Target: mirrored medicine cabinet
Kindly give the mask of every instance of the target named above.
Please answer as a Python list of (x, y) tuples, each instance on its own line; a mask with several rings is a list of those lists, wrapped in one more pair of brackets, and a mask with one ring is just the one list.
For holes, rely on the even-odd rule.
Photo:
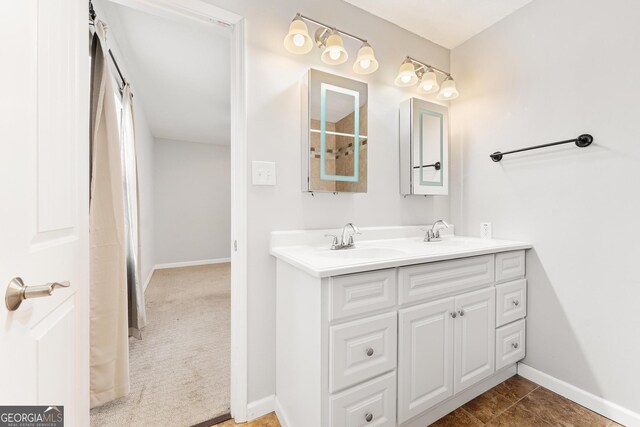
[(302, 189), (308, 192), (338, 192), (367, 193), (368, 111), (368, 88), (366, 83), (311, 69), (303, 79), (302, 96)]
[(449, 132), (448, 115), (448, 107), (419, 99), (411, 98), (400, 105), (400, 190), (402, 195), (448, 195), (448, 136)]

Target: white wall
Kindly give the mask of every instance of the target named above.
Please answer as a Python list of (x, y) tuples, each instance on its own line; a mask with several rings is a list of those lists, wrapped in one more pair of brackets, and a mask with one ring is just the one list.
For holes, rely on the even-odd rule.
[[(640, 254), (640, 141), (637, 132), (640, 113), (640, 86), (637, 78), (640, 62), (636, 41), (640, 40), (640, 5), (634, 0), (593, 1), (571, 0), (537, 0), (454, 50), (450, 60), (461, 94), (452, 107), (452, 147), (454, 175), (451, 180), (453, 221), (461, 234), (478, 235), (480, 221), (492, 221), (495, 237), (530, 241), (534, 246), (527, 259), (529, 289), (527, 351), (526, 364), (640, 414), (640, 347), (639, 330), (640, 274), (636, 271)], [(492, 152), (576, 137), (582, 133), (592, 133), (596, 142), (588, 148), (565, 146), (505, 157), (501, 163), (493, 163), (488, 156)]]
[[(351, 220), (359, 226), (418, 224), (449, 217), (449, 203), (447, 197), (433, 198), (413, 197), (404, 199), (399, 195), (398, 148), (398, 110), (400, 102), (412, 96), (415, 92), (394, 87), (393, 82), (399, 66), (406, 55), (410, 54), (445, 70), (449, 69), (449, 51), (340, 0), (315, 1), (311, 0), (273, 0), (266, 2), (251, 0), (206, 0), (243, 16), (247, 19), (248, 43), (248, 160), (276, 161), (278, 186), (272, 187), (250, 186), (248, 192), (248, 347), (249, 401), (255, 401), (275, 393), (275, 261), (269, 254), (269, 233), (274, 230), (340, 227)], [(369, 82), (369, 132), (368, 193), (356, 195), (341, 194), (337, 196), (318, 194), (314, 197), (301, 192), (300, 137), (300, 80), (310, 67)], [(372, 76), (357, 76), (351, 69), (353, 60), (334, 68), (320, 62), (318, 49), (304, 56), (291, 55), (283, 48), (283, 40), (291, 20), (298, 11), (368, 39), (374, 48), (381, 68)], [(344, 44), (354, 60), (359, 45), (347, 39)]]
[(138, 174), (139, 223), (140, 267), (140, 280), (145, 284), (151, 273), (155, 264), (154, 253), (154, 219), (155, 215), (154, 198), (154, 146), (155, 140), (149, 129), (145, 114), (139, 102), (134, 93), (134, 110), (136, 149)]
[(230, 151), (228, 146), (161, 139), (155, 139), (155, 263), (160, 264), (226, 258), (230, 258)]

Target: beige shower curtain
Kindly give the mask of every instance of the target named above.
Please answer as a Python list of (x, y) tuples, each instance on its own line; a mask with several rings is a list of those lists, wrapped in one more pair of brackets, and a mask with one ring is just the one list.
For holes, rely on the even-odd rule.
[(128, 326), (125, 225), (121, 154), (119, 140), (118, 117), (113, 80), (108, 70), (106, 36), (106, 24), (96, 20), (92, 47), (91, 130), (90, 275), (90, 401), (92, 408), (125, 395), (129, 392)]

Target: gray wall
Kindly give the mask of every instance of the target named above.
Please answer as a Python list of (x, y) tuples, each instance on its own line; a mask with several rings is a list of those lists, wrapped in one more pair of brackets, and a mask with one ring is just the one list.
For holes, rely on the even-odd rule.
[(230, 151), (228, 146), (156, 139), (155, 146), (155, 193), (154, 197), (155, 209), (155, 263), (160, 264), (226, 258), (230, 258)]
[[(451, 62), (461, 95), (452, 108), (452, 216), (458, 233), (478, 236), (480, 221), (493, 222), (494, 237), (529, 241), (535, 246), (528, 256), (529, 306), (526, 364), (636, 412), (640, 412), (640, 351), (638, 305), (640, 298), (640, 277), (635, 270), (640, 256), (640, 196), (640, 143), (637, 132), (640, 113), (638, 75), (640, 60), (636, 45), (640, 37), (640, 6), (633, 0), (595, 1), (567, 0), (537, 0), (452, 51)], [(595, 135), (595, 144), (583, 150), (570, 145), (510, 156), (497, 165), (487, 157), (495, 151), (571, 138), (585, 132)]]
[(136, 149), (138, 176), (139, 220), (139, 229), (140, 279), (144, 285), (149, 278), (155, 264), (154, 255), (154, 224), (155, 220), (154, 199), (154, 138), (150, 131), (143, 108), (138, 97), (134, 97), (134, 109), (135, 131)]
[[(398, 109), (400, 102), (415, 94), (412, 90), (402, 90), (394, 87), (393, 82), (399, 66), (406, 55), (411, 54), (445, 70), (449, 69), (449, 51), (340, 0), (273, 0), (265, 3), (252, 0), (207, 0), (247, 18), (248, 46), (248, 160), (276, 161), (278, 186), (272, 187), (248, 186), (248, 349), (249, 403), (275, 393), (275, 260), (269, 254), (269, 233), (273, 230), (304, 229), (339, 227), (350, 221), (362, 226), (418, 224), (449, 216), (449, 203), (446, 197), (436, 198), (413, 197), (404, 199), (399, 195), (398, 150)], [(301, 193), (300, 145), (300, 80), (310, 67), (369, 82), (369, 132), (368, 193), (356, 195), (311, 195)], [(351, 57), (347, 63), (334, 67), (321, 63), (318, 49), (304, 56), (290, 55), (282, 45), (291, 20), (298, 11), (368, 39), (374, 49), (381, 65), (379, 70), (371, 76), (357, 76), (351, 69), (359, 45), (345, 39), (346, 47)]]

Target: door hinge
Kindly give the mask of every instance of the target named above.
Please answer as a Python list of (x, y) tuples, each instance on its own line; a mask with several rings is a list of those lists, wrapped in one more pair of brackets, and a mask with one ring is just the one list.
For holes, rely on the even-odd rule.
[(234, 247), (234, 251), (236, 251), (236, 253), (238, 248), (237, 241), (238, 240), (234, 240), (234, 244), (233, 242)]

